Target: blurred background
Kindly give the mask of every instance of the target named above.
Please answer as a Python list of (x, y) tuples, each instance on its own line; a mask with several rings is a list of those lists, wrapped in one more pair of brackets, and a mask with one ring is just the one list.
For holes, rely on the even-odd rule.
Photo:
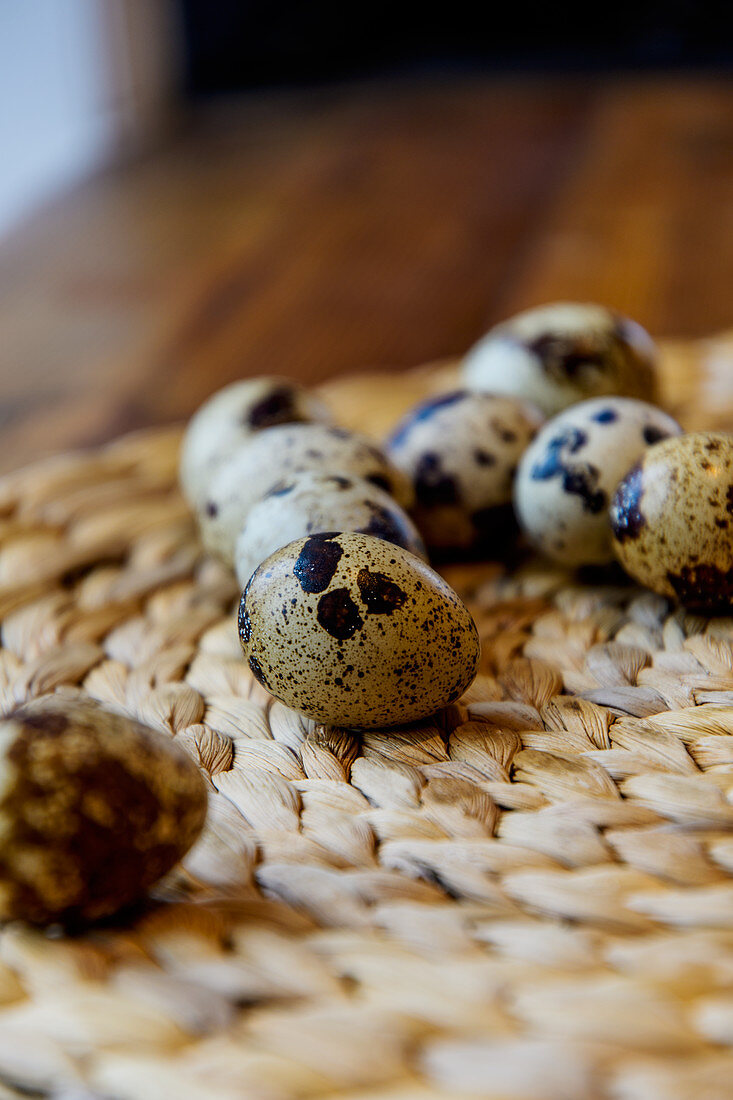
[(52, 450), (104, 440), (131, 428), (187, 417), (210, 391), (241, 375), (273, 371), (311, 381), (375, 366), (401, 368), (462, 353), (490, 324), (521, 308), (564, 297), (601, 301), (631, 314), (658, 336), (700, 337), (733, 327), (733, 43), (729, 5), (721, 0), (650, 0), (599, 7), (526, 3), (483, 9), (459, 1), (446, 9), (378, 1), (358, 10), (327, 2), (209, 0), (0, 0), (0, 426), (0, 469)]

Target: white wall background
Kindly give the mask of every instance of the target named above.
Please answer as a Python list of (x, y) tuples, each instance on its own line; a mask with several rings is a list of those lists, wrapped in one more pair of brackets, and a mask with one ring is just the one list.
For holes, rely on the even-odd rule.
[(37, 206), (156, 129), (173, 86), (175, 70), (175, 29), (170, 0), (0, 0), (0, 237)]

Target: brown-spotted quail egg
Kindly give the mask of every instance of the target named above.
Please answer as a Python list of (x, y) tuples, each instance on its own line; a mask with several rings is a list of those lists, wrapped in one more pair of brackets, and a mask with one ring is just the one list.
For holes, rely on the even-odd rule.
[(521, 460), (515, 485), (515, 509), (520, 526), (534, 545), (549, 557), (571, 566), (603, 564), (614, 560), (608, 512), (611, 496), (618, 482), (649, 446), (667, 437), (679, 435), (681, 428), (673, 418), (654, 406), (631, 398), (605, 397), (578, 403), (545, 424)]
[(330, 422), (332, 418), (324, 403), (297, 383), (275, 377), (258, 377), (235, 382), (216, 392), (199, 408), (190, 421), (183, 438), (180, 465), (180, 480), (185, 495), (193, 507), (205, 492), (211, 474), (221, 460), (229, 455), (256, 432), (281, 424), (300, 422)]
[(217, 467), (197, 511), (202, 539), (207, 549), (233, 563), (236, 541), (253, 505), (274, 488), (287, 484), (294, 474), (307, 471), (358, 476), (390, 493), (402, 506), (410, 506), (413, 498), (412, 488), (407, 478), (391, 464), (378, 447), (365, 437), (341, 429), (318, 424), (292, 424), (271, 428), (259, 433)]
[(611, 504), (610, 515), (616, 554), (624, 569), (637, 581), (663, 596), (675, 597), (692, 611), (729, 613), (733, 605), (733, 437), (725, 433), (701, 432), (671, 438), (650, 447), (619, 484)]
[(316, 721), (348, 727), (369, 728), (395, 725), (421, 719), (459, 698), (476, 674), (481, 650), (476, 627), (465, 605), (447, 583), (419, 558), (374, 536), (347, 532), (312, 535), (280, 549), (257, 568), (241, 598), (238, 629), (244, 654), (256, 679), (278, 699)]
[(307, 472), (297, 475), (274, 488), (250, 509), (235, 546), (235, 568), (240, 586), (244, 587), (257, 566), (279, 548), (305, 535), (334, 530), (353, 531), (372, 535), (400, 546), (426, 561), (427, 554), (421, 537), (410, 517), (386, 491), (360, 478), (338, 474), (321, 474)]
[(205, 823), (207, 791), (197, 765), (172, 739), (87, 700), (51, 695), (28, 702), (0, 722), (0, 920), (21, 919), (34, 923), (77, 924), (106, 917), (137, 900), (188, 851)]
[(514, 523), (511, 503), (513, 478), (519, 460), (542, 422), (542, 417), (536, 408), (511, 397), (469, 392), (464, 390), (437, 396), (418, 405), (403, 419), (386, 444), (388, 456), (413, 482), (416, 500), (414, 516), (427, 545), (435, 550), (461, 550), (482, 549), (489, 553), (498, 550)]
[(601, 306), (581, 303), (556, 303), (525, 311), (496, 326), (469, 351), (462, 364), (463, 384), (469, 388), (487, 392), (511, 394), (532, 401), (549, 417), (574, 403), (596, 396), (623, 395), (651, 401), (656, 399), (655, 346), (647, 332), (635, 322)]

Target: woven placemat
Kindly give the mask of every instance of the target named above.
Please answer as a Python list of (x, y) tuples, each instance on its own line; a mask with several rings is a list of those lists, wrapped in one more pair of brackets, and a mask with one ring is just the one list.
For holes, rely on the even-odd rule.
[[(497, 564), (456, 568), (447, 573), (471, 605), (484, 643), (483, 671), (464, 699), (431, 722), (396, 734), (363, 734), (315, 726), (267, 696), (241, 660), (235, 626), (236, 585), (227, 569), (202, 554), (190, 515), (175, 486), (179, 432), (164, 430), (124, 439), (99, 451), (47, 461), (0, 481), (0, 693), (3, 709), (45, 691), (84, 692), (177, 738), (199, 761), (212, 786), (204, 838), (128, 925), (99, 928), (73, 940), (9, 925), (0, 936), (0, 1098), (33, 1095), (124, 1100), (284, 1100), (336, 1096), (356, 1100), (446, 1100), (467, 1095), (503, 1100), (723, 1100), (733, 1088), (733, 621), (695, 617), (632, 585), (590, 585), (534, 560), (509, 573)], [(664, 347), (666, 401), (688, 427), (733, 427), (733, 354), (730, 340)], [(347, 380), (323, 387), (342, 415), (378, 432), (422, 392), (451, 383), (451, 366), (395, 378)]]

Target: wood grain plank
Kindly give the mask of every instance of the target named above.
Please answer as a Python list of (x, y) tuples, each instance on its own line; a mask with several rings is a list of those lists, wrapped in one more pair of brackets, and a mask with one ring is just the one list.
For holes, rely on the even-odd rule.
[(211, 390), (242, 374), (275, 371), (312, 381), (377, 365), (400, 367), (462, 352), (488, 324), (523, 306), (562, 297), (597, 299), (625, 309), (659, 333), (698, 334), (726, 327), (733, 319), (729, 288), (733, 284), (733, 87), (721, 80), (659, 79), (547, 80), (503, 77), (376, 83), (309, 93), (272, 93), (216, 103), (183, 122), (175, 140), (124, 170), (102, 176), (59, 200), (0, 245), (0, 467), (5, 468), (54, 449), (106, 439), (129, 428), (186, 417)]

